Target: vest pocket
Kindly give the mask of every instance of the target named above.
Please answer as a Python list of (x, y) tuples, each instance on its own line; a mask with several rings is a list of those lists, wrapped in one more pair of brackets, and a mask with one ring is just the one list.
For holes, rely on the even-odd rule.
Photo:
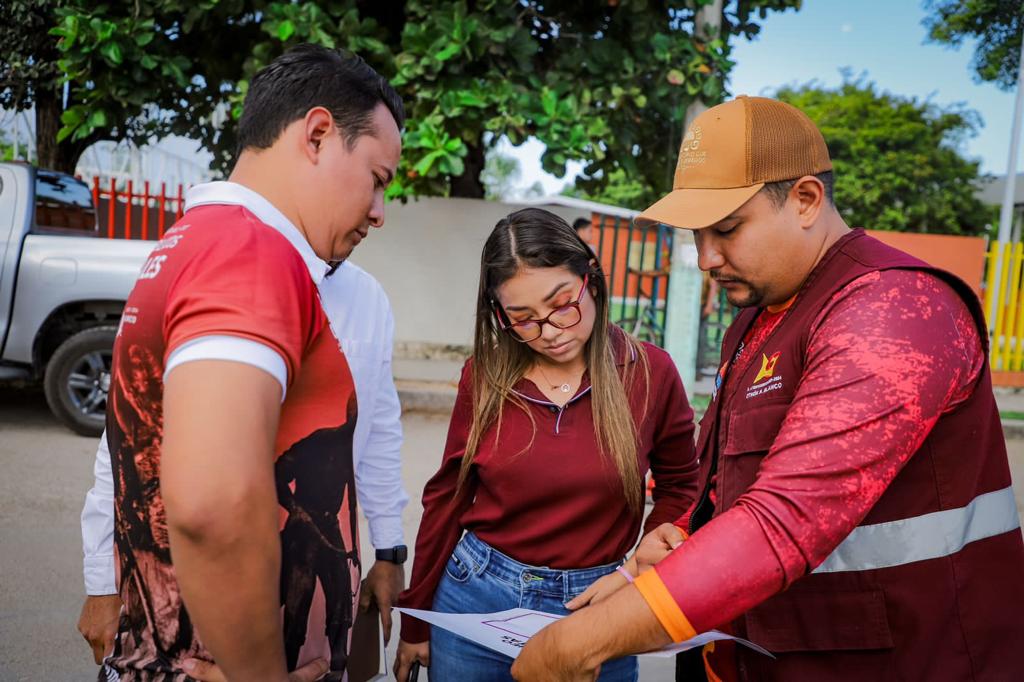
[(750, 610), (745, 616), (748, 638), (773, 652), (865, 650), (888, 649), (894, 646), (887, 615), (885, 595), (881, 589), (868, 589), (857, 591), (805, 591), (794, 585), (794, 592), (782, 592), (760, 606)]
[(726, 456), (757, 452), (762, 453), (769, 450), (778, 434), (791, 403), (787, 400), (786, 402), (760, 405), (755, 408), (749, 408), (731, 413), (727, 426), (727, 435), (721, 454)]

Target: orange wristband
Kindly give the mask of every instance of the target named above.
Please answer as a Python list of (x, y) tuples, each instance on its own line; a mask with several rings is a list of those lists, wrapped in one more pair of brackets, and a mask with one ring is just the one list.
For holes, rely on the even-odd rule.
[(675, 643), (695, 637), (697, 633), (662, 581), (656, 570), (650, 570), (638, 577), (634, 583), (660, 623)]

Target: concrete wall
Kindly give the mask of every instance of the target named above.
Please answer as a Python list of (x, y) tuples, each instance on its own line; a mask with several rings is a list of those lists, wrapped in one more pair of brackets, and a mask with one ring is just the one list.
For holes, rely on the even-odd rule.
[[(525, 205), (469, 199), (424, 198), (413, 202), (387, 204), (385, 226), (371, 234), (356, 250), (351, 259), (376, 277), (389, 295), (396, 319), (396, 356), (401, 357), (435, 356), (446, 351), (456, 355), (471, 347), (482, 245), (498, 220)], [(675, 282), (670, 284), (670, 312), (665, 343), (691, 388), (699, 315), (699, 274), (695, 266), (695, 251), (689, 231), (679, 231), (672, 265)], [(979, 289), (984, 265), (984, 239), (920, 234), (872, 233), (879, 238), (930, 263), (951, 270)], [(542, 205), (570, 222), (579, 217), (588, 217), (588, 212), (581, 207)]]
[(912, 255), (935, 267), (944, 269), (960, 277), (980, 295), (984, 277), (987, 247), (986, 240), (981, 237), (892, 232), (888, 231), (867, 231), (870, 235), (889, 245)]
[[(390, 298), (396, 319), (395, 337), (397, 355), (416, 355), (418, 349), (442, 346), (471, 346), (472, 340), (481, 251), (484, 242), (498, 220), (524, 205), (469, 199), (426, 198), (404, 204), (394, 202), (386, 205), (386, 220), (383, 228), (371, 231), (369, 237), (353, 252), (352, 261), (365, 269), (380, 281)], [(542, 206), (571, 222), (578, 217), (587, 217), (587, 213), (561, 206)]]

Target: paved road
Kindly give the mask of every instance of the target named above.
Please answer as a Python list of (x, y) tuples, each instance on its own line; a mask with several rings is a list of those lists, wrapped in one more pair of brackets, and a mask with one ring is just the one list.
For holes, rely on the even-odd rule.
[[(0, 387), (0, 462), (4, 466), (0, 482), (0, 681), (80, 681), (96, 679), (89, 649), (75, 629), (83, 593), (79, 517), (84, 494), (91, 485), (95, 441), (72, 434), (51, 417), (40, 392)], [(447, 428), (447, 419), (412, 414), (404, 420), (406, 435), (404, 479), (413, 498), (404, 517), (406, 537), (411, 544), (422, 511), (418, 499), (424, 483), (436, 467)], [(1024, 513), (1024, 440), (1009, 443), (1018, 493), (1018, 508)], [(641, 680), (670, 680), (672, 675), (669, 661), (643, 661)], [(362, 533), (364, 557), (370, 552), (365, 526)]]
[[(95, 440), (74, 435), (53, 419), (40, 392), (0, 387), (0, 460), (5, 470), (0, 485), (0, 682), (49, 680), (76, 681), (95, 680), (96, 670), (87, 646), (75, 628), (83, 595), (79, 517), (84, 496), (91, 485)], [(419, 496), (426, 481), (436, 468), (447, 430), (447, 418), (411, 414), (405, 418), (404, 478), (412, 499), (404, 515), (405, 537), (411, 545), (422, 513)], [(642, 680), (670, 680), (670, 664), (664, 661), (644, 661)], [(372, 556), (364, 521), (361, 531), (363, 556)], [(389, 649), (389, 660), (393, 660), (394, 644)]]

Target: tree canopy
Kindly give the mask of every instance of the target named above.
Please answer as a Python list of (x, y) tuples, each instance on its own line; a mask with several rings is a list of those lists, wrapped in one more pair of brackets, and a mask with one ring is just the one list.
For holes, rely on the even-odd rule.
[(0, 77), (0, 106), (8, 111), (19, 112), (35, 107), (37, 139), (42, 138), (43, 144), (37, 145), (41, 165), (68, 171), (66, 158), (76, 159), (97, 136), (87, 135), (59, 147), (56, 142), (63, 105), (62, 73), (58, 65), (59, 54), (56, 41), (49, 33), (56, 20), (55, 8), (58, 3), (52, 0), (5, 0), (0, 6)]
[(61, 0), (29, 3), (48, 7), (60, 52), (59, 71), (68, 75), (69, 106), (61, 115), (61, 143), (125, 138), (138, 143), (173, 133), (198, 139), (215, 155), (217, 168), (228, 169), (235, 151), (230, 119), (239, 115), (248, 77), (293, 44), (306, 42), (347, 49), (361, 55), (399, 88), (409, 112), (401, 171), (392, 195), (443, 194), (482, 196), (486, 143), (506, 136), (514, 145), (534, 136), (548, 148), (541, 161), (546, 170), (561, 176), (569, 159), (586, 163), (578, 185), (587, 192), (599, 191), (616, 174), (630, 175), (655, 194), (669, 186), (686, 105), (698, 96), (711, 104), (721, 100), (730, 63), (728, 35), (753, 36), (767, 12), (799, 6), (801, 0), (730, 0), (725, 3), (722, 34), (707, 40), (695, 37), (695, 13), (713, 0), (607, 0), (603, 2), (463, 0), (430, 3), (425, 0), (314, 0), (303, 2), (256, 0), (140, 0), (130, 3)]
[(848, 223), (872, 229), (955, 234), (973, 234), (983, 232), (995, 218), (995, 209), (982, 203), (975, 195), (979, 178), (979, 162), (964, 157), (961, 144), (982, 124), (977, 113), (960, 105), (943, 107), (930, 102), (879, 91), (874, 84), (847, 77), (842, 85), (833, 89), (812, 84), (780, 89), (776, 97), (803, 110), (820, 127), (834, 163), (834, 201)]
[(977, 43), (972, 65), (978, 80), (992, 82), (1002, 89), (1011, 90), (1017, 82), (1022, 40), (1024, 36), (1024, 7), (1019, 0), (927, 0), (924, 6), (933, 13), (923, 21), (932, 41), (958, 47), (968, 38), (976, 39)]

